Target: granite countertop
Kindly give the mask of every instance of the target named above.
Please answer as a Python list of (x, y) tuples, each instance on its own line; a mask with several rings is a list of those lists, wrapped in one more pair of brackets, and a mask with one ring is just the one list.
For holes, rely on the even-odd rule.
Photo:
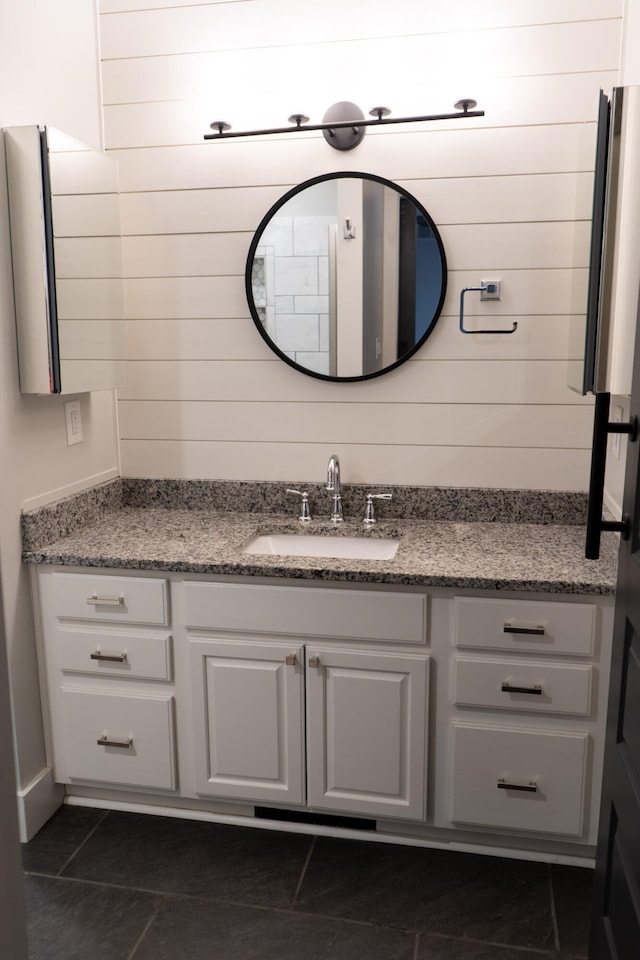
[[(384, 503), (384, 516), (373, 528), (364, 528), (360, 520), (348, 520), (336, 529), (325, 516), (303, 525), (297, 522), (290, 503), (285, 500), (287, 513), (278, 511), (278, 503), (252, 497), (250, 503), (266, 509), (237, 512), (227, 507), (243, 497), (223, 501), (197, 499), (198, 507), (179, 496), (146, 496), (115, 488), (105, 488), (78, 512), (69, 501), (23, 515), (24, 561), (30, 563), (196, 573), (397, 584), (455, 588), (471, 588), (588, 595), (612, 595), (615, 591), (617, 535), (603, 534), (600, 561), (584, 560), (584, 527), (573, 508), (560, 510), (558, 522), (526, 522), (541, 513), (534, 503), (530, 516), (518, 501), (518, 520), (512, 519), (514, 506), (505, 523), (459, 496), (457, 513), (465, 519), (447, 519), (446, 509), (422, 509), (414, 498), (411, 511), (397, 507), (395, 517)], [(394, 560), (356, 560), (243, 554), (243, 548), (254, 535), (276, 532), (399, 538), (400, 544)], [(498, 518), (508, 499), (499, 500)]]

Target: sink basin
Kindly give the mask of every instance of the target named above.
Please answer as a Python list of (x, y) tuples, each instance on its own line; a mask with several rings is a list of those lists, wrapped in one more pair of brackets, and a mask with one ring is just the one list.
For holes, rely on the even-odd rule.
[(297, 556), (340, 559), (389, 560), (394, 558), (399, 544), (399, 540), (378, 538), (342, 536), (326, 536), (298, 534), (268, 534), (254, 537), (243, 549), (243, 553), (279, 556)]

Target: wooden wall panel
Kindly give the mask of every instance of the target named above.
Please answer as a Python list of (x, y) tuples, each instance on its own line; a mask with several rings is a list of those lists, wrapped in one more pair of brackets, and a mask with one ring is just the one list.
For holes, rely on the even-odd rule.
[[(458, 0), (454, 6), (397, 0), (390, 21), (387, 0), (331, 0), (305, 7), (304, 17), (291, 17), (291, 0), (232, 0), (226, 3), (173, 0), (100, 0), (106, 144), (119, 162), (128, 356), (126, 389), (119, 394), (123, 471), (130, 475), (312, 481), (322, 477), (328, 454), (339, 451), (346, 481), (572, 489), (587, 489), (592, 403), (566, 387), (566, 362), (579, 360), (568, 326), (585, 311), (598, 90), (617, 83), (622, 0), (486, 0)], [(244, 295), (245, 262), (251, 236), (268, 208), (296, 182), (338, 170), (371, 172), (400, 183), (425, 205), (440, 227), (449, 266), (448, 289), (440, 321), (428, 341), (404, 367), (366, 383), (333, 384), (303, 375), (276, 359), (255, 330)], [(388, 102), (397, 114), (449, 109), (454, 98), (474, 95), (487, 113), (483, 119), (373, 129), (356, 151), (332, 152), (319, 133), (207, 143), (201, 138), (218, 110), (239, 129), (252, 117), (269, 127), (297, 109), (322, 112), (335, 99)], [(513, 336), (462, 336), (458, 330), (460, 290), (486, 279), (501, 279), (503, 296), (498, 303), (483, 303), (471, 292), (465, 300), (468, 327), (519, 325)], [(350, 63), (349, 89), (345, 88), (344, 59)], [(460, 92), (462, 62), (468, 79)]]
[[(424, 180), (405, 180), (397, 182), (423, 203), (440, 228), (450, 224), (503, 223), (505, 206), (509, 211), (509, 223), (579, 220), (588, 221), (591, 215), (593, 181), (591, 172), (493, 176)], [(295, 183), (285, 185), (228, 189), (173, 189), (123, 193), (121, 200), (122, 234), (151, 242), (166, 234), (227, 233), (234, 231), (254, 231), (267, 211)]]
[[(512, 0), (486, 0), (480, 12), (476, 0), (457, 0), (454, 15), (458, 23), (463, 22), (472, 28), (510, 25), (514, 26), (535, 23), (563, 22), (573, 20), (605, 19), (622, 16), (623, 0), (530, 0), (525, 4), (514, 4)], [(394, 5), (394, 12), (399, 18), (410, 16), (412, 25), (417, 29), (433, 29), (451, 21), (452, 13), (446, 6), (438, 5), (432, 10), (428, 4), (415, 5), (415, 0), (398, 0)], [(99, 0), (99, 11), (104, 14), (122, 13), (145, 10), (151, 11), (176, 6), (176, 0)], [(190, 6), (220, 3), (249, 5), (249, 15), (253, 14), (256, 4), (267, 11), (271, 17), (280, 17), (290, 0), (212, 0), (189, 0)], [(387, 10), (387, 0), (370, 0), (368, 7), (372, 17)], [(332, 5), (326, 1), (323, 10), (330, 11)], [(340, 3), (333, 1), (333, 9), (339, 9)], [(384, 30), (384, 24), (378, 24), (378, 30)]]
[(591, 410), (584, 406), (566, 406), (559, 409), (549, 405), (467, 404), (447, 405), (433, 402), (428, 408), (421, 404), (405, 403), (390, 404), (353, 402), (339, 409), (339, 415), (333, 422), (326, 419), (326, 404), (318, 403), (263, 402), (260, 419), (256, 418), (254, 404), (250, 402), (218, 402), (214, 420), (207, 402), (188, 401), (177, 404), (169, 401), (122, 402), (120, 408), (121, 435), (125, 439), (249, 442), (261, 442), (266, 424), (270, 424), (270, 442), (302, 442), (311, 434), (315, 443), (410, 445), (517, 447), (526, 439), (528, 447), (586, 449), (591, 443)]
[[(253, 401), (257, 405), (266, 400), (308, 403), (312, 401), (329, 404), (327, 418), (336, 418), (335, 403), (367, 402), (394, 403), (403, 402), (456, 404), (467, 402), (480, 403), (590, 405), (590, 401), (567, 388), (563, 361), (540, 361), (410, 360), (403, 366), (377, 379), (358, 382), (336, 383), (307, 377), (275, 358), (267, 361), (193, 361), (180, 365), (167, 361), (133, 361), (128, 364), (127, 386), (121, 391), (121, 399), (153, 399), (219, 401)], [(256, 405), (255, 417), (262, 420), (260, 408)]]
[[(141, 319), (127, 323), (127, 355), (130, 360), (169, 360), (179, 365), (188, 360), (273, 360), (273, 355), (259, 334), (250, 317), (231, 319)], [(570, 327), (575, 318), (571, 316), (529, 316), (519, 320), (519, 336), (461, 336), (458, 327), (458, 316), (444, 315), (426, 343), (416, 354), (416, 359), (435, 360), (474, 360), (480, 363), (487, 359), (514, 360), (549, 360), (580, 359), (580, 345), (574, 345), (569, 353)], [(469, 326), (478, 321), (472, 315)]]
[[(306, 42), (329, 44), (357, 40), (386, 39), (390, 37), (459, 34), (485, 35), (492, 57), (511, 63), (511, 54), (503, 49), (505, 34), (511, 34), (514, 27), (522, 28), (517, 47), (520, 54), (544, 65), (544, 49), (539, 47), (540, 42), (549, 43), (549, 31), (570, 28), (581, 40), (589, 29), (599, 28), (603, 37), (609, 23), (621, 15), (619, 2), (612, 5), (546, 1), (543, 5), (532, 0), (517, 5), (510, 0), (484, 2), (479, 10), (476, 0), (456, 0), (456, 5), (415, 4), (415, 0), (395, 2), (391, 19), (387, 0), (367, 0), (365, 8), (359, 1), (345, 4), (343, 0), (323, 0), (322, 4), (305, 4), (304, 16), (292, 15), (290, 0), (262, 0), (252, 3), (218, 3), (198, 4), (174, 2), (171, 6), (146, 10), (139, 8), (101, 17), (102, 56), (106, 59), (117, 59), (257, 47), (293, 47)], [(564, 40), (568, 64), (582, 63), (570, 40)], [(551, 72), (560, 72), (553, 58)], [(490, 44), (496, 33), (501, 42)], [(537, 39), (537, 43), (527, 43), (528, 36)]]
[(413, 181), (415, 192), (421, 181), (475, 177), (495, 177), (558, 173), (593, 172), (595, 144), (595, 112), (593, 121), (572, 124), (489, 129), (469, 128), (470, 121), (461, 121), (456, 129), (439, 132), (433, 128), (367, 137), (356, 151), (339, 155), (322, 152), (329, 149), (323, 139), (309, 134), (290, 138), (286, 135), (257, 141), (232, 140), (214, 144), (200, 141), (201, 129), (195, 130), (193, 143), (175, 147), (113, 149), (119, 168), (120, 193), (147, 191), (213, 188), (218, 189), (281, 186), (286, 190), (293, 184), (328, 172), (350, 170), (372, 172), (399, 182)]
[[(375, 444), (348, 447), (340, 450), (343, 464), (348, 467), (348, 481), (369, 484), (431, 485), (453, 487), (499, 487), (505, 489), (547, 489), (549, 475), (557, 476), (554, 490), (582, 490), (582, 474), (589, 468), (590, 452), (557, 449), (491, 448), (404, 446), (386, 447)], [(171, 442), (122, 440), (121, 448), (129, 476), (163, 478), (183, 476), (205, 479), (235, 479), (273, 481), (289, 485), (307, 482), (324, 482), (327, 460), (335, 450), (335, 444), (295, 443), (204, 443), (187, 441)]]

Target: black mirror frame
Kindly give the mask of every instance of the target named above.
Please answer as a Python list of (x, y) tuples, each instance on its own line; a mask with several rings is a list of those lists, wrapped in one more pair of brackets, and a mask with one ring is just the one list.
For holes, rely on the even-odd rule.
[[(333, 382), (352, 382), (374, 379), (393, 370), (401, 365), (420, 349), (431, 334), (441, 313), (446, 293), (447, 283), (447, 265), (445, 252), (441, 237), (435, 223), (424, 207), (412, 194), (392, 181), (374, 174), (351, 171), (340, 171), (314, 177), (297, 185), (285, 193), (269, 210), (260, 223), (252, 239), (248, 252), (245, 271), (245, 287), (246, 297), (253, 321), (263, 339), (274, 353), (288, 365), (304, 374), (321, 380)], [(397, 360), (380, 370), (357, 376), (339, 376), (320, 373), (302, 366), (286, 355), (266, 332), (257, 311), (253, 295), (252, 274), (254, 258), (263, 233), (275, 213), (289, 200), (306, 189), (320, 183), (340, 178), (346, 178), (370, 180), (391, 188), (413, 204), (425, 219), (431, 230), (436, 241), (440, 256), (442, 280), (440, 297), (431, 322), (421, 338)]]

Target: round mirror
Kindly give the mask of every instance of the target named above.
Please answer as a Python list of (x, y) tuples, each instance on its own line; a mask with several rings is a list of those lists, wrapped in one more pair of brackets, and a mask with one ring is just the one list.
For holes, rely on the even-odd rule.
[(277, 355), (303, 373), (326, 380), (351, 381), (377, 377), (405, 361), (423, 344), (433, 329), (441, 311), (446, 289), (446, 260), (442, 240), (430, 215), (414, 197), (390, 181), (370, 174), (341, 172), (310, 179), (286, 193), (264, 217), (251, 243), (246, 266), (245, 283), (249, 307), (260, 334)]

